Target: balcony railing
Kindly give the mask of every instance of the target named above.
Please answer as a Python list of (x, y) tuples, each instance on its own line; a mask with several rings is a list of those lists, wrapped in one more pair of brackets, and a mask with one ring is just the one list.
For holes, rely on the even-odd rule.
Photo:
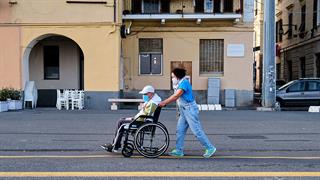
[(125, 0), (123, 15), (123, 19), (139, 20), (148, 19), (211, 19), (236, 19), (241, 18), (243, 9), (243, 0)]

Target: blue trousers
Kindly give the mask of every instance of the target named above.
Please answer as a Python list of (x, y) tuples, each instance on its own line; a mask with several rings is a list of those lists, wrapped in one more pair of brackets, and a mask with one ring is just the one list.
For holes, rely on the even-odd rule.
[(195, 101), (189, 103), (180, 98), (179, 98), (177, 102), (180, 115), (178, 120), (176, 132), (177, 139), (176, 142), (176, 147), (177, 151), (179, 151), (183, 152), (184, 146), (184, 141), (186, 133), (189, 127), (193, 133), (200, 142), (204, 148), (209, 149), (214, 148), (214, 147), (203, 130), (199, 118), (199, 110), (197, 105)]

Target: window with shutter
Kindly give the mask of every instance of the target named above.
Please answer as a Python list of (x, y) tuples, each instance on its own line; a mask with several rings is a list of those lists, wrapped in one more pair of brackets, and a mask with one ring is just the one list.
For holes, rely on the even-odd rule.
[(139, 39), (139, 74), (142, 75), (158, 75), (162, 74), (162, 58), (163, 44), (163, 40), (160, 38), (141, 38), (143, 39)]
[(200, 74), (204, 74), (217, 73), (222, 74), (224, 70), (224, 40), (218, 39), (201, 39), (200, 42)]

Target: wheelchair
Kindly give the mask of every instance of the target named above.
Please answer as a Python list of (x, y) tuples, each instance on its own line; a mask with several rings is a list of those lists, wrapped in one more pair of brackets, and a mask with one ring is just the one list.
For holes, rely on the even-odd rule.
[[(169, 135), (167, 128), (163, 124), (158, 121), (161, 111), (161, 107), (157, 107), (153, 115), (154, 116), (150, 116), (142, 115), (137, 118), (130, 123), (124, 125), (123, 138), (122, 155), (125, 157), (131, 157), (135, 149), (140, 155), (141, 155), (147, 158), (156, 158), (164, 154), (168, 148), (170, 140)], [(136, 121), (140, 118), (144, 118), (146, 121)]]

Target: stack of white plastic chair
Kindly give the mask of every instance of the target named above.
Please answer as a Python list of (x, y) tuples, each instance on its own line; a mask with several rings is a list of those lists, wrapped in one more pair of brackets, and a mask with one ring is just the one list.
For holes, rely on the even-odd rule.
[(76, 108), (80, 110), (84, 108), (84, 91), (81, 91), (75, 90), (73, 94), (72, 101), (71, 99), (72, 103), (72, 109), (73, 111), (75, 107)]
[(64, 107), (67, 109), (69, 109), (68, 98), (68, 91), (63, 91), (65, 92), (61, 93), (60, 89), (57, 89), (57, 100), (56, 105), (57, 109), (61, 110), (63, 106)]
[(33, 81), (27, 81), (25, 85), (24, 94), (24, 109), (26, 106), (26, 102), (30, 102), (31, 100), (32, 106), (31, 104), (32, 108), (36, 108), (37, 104), (38, 94), (35, 84), (35, 82)]
[(67, 89), (66, 91), (65, 89), (66, 95), (65, 95), (67, 98), (67, 105), (66, 109), (69, 110), (70, 106), (72, 109), (73, 104), (72, 106), (72, 100), (74, 96), (74, 91), (72, 90)]

